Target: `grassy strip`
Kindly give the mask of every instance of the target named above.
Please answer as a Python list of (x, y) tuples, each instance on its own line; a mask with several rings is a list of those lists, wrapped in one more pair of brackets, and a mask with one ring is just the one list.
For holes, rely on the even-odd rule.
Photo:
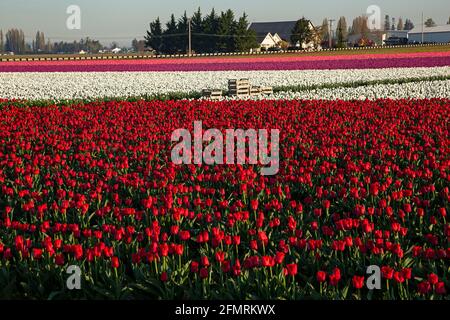
[(81, 104), (94, 103), (98, 103), (123, 101), (127, 102), (146, 101), (165, 101), (174, 100), (174, 101), (186, 99), (198, 99), (202, 97), (202, 92), (191, 92), (187, 93), (183, 92), (169, 92), (171, 93), (157, 94), (152, 94), (139, 96), (125, 97), (108, 97), (98, 98), (76, 99), (56, 99), (34, 100), (18, 100), (14, 101), (12, 100), (4, 102), (0, 102), (0, 107), (9, 105), (20, 106), (47, 106), (52, 105), (65, 106)]
[[(192, 99), (198, 99), (202, 97), (202, 92), (191, 92), (187, 93), (181, 92), (169, 92), (171, 93), (159, 94), (153, 94), (140, 96), (126, 97), (110, 97), (86, 99), (51, 100), (21, 100), (0, 102), (0, 107), (9, 105), (20, 106), (43, 106), (54, 105), (65, 106), (92, 103), (100, 103), (116, 101), (134, 102), (139, 101), (160, 101)], [(308, 85), (278, 86), (274, 88), (274, 93), (285, 92), (304, 92), (313, 90), (328, 89), (350, 88), (354, 88), (366, 86), (381, 85), (390, 85), (434, 81), (441, 81), (450, 80), (450, 75), (442, 76), (421, 77), (398, 79), (390, 79), (366, 81), (360, 81), (340, 83), (333, 83), (313, 85)], [(229, 95), (227, 91), (224, 91), (225, 95)]]

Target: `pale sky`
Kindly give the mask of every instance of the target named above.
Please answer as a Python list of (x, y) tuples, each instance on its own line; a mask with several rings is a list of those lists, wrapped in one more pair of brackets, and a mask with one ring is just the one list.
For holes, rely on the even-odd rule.
[[(369, 5), (377, 5), (381, 8), (383, 20), (385, 14), (396, 17), (410, 18), (416, 25), (420, 24), (422, 10), (426, 18), (431, 16), (438, 25), (447, 23), (450, 15), (450, 0), (318, 0), (314, 1), (306, 0), (174, 0), (155, 1), (151, 0), (37, 0), (0, 0), (0, 27), (3, 31), (14, 27), (23, 29), (29, 41), (33, 38), (37, 30), (43, 31), (47, 37), (53, 41), (60, 40), (73, 40), (88, 36), (100, 40), (105, 46), (115, 41), (128, 46), (133, 38), (142, 39), (148, 27), (149, 22), (159, 16), (163, 22), (167, 21), (171, 13), (175, 14), (177, 18), (185, 11), (190, 15), (200, 6), (204, 14), (209, 13), (213, 6), (218, 11), (232, 8), (239, 17), (244, 11), (248, 14), (250, 21), (273, 21), (296, 20), (304, 16), (319, 25), (325, 17), (337, 19), (341, 16), (345, 16), (349, 25), (354, 17), (365, 13)], [(69, 30), (66, 26), (66, 21), (69, 16), (66, 12), (68, 5), (78, 5), (81, 10), (81, 30)]]

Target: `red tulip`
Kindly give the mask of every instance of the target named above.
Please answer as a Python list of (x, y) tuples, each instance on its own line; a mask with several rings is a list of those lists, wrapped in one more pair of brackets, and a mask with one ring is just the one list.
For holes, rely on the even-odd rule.
[(322, 271), (318, 271), (316, 275), (316, 278), (319, 283), (325, 282), (326, 280), (327, 275), (326, 272)]
[(118, 257), (115, 257), (115, 256), (111, 258), (111, 266), (114, 268), (119, 268), (119, 264), (120, 265)]
[(439, 282), (435, 284), (435, 292), (440, 295), (445, 295), (447, 293), (444, 282)]
[(352, 281), (353, 287), (356, 289), (361, 289), (364, 285), (364, 280), (365, 280), (364, 276), (355, 276), (357, 275), (353, 276)]
[(298, 268), (297, 264), (287, 264), (286, 266), (287, 274), (291, 276), (293, 276), (297, 275), (298, 269)]

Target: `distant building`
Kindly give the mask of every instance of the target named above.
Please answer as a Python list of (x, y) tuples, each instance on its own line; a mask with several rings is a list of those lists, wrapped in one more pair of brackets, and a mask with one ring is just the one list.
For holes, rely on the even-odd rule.
[(120, 48), (115, 48), (111, 50), (112, 53), (117, 54), (121, 52), (123, 50)]
[(297, 44), (291, 42), (291, 35), (297, 21), (283, 21), (281, 22), (255, 22), (250, 25), (249, 29), (255, 31), (257, 36), (257, 40), (261, 47), (267, 49), (273, 47), (279, 47), (281, 42), (284, 41), (290, 44), (288, 45), (301, 47), (305, 49), (309, 48), (316, 47), (317, 30), (314, 26), (310, 20), (310, 27), (314, 32), (313, 40), (309, 43)]
[(408, 38), (408, 30), (390, 30), (386, 31), (386, 39), (391, 38)]
[(384, 34), (383, 35), (383, 43), (381, 44), (388, 45), (404, 45), (408, 44), (408, 30), (389, 30), (384, 32), (386, 33)]
[(411, 30), (408, 34), (408, 38), (410, 43), (422, 43), (422, 29), (423, 31), (423, 42), (428, 43), (445, 43), (450, 42), (450, 25), (441, 25), (443, 26), (430, 27), (426, 27), (418, 26)]

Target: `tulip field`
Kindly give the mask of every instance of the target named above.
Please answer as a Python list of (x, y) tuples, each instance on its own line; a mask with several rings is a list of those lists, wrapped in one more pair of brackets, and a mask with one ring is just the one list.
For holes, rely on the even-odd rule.
[[(136, 61), (84, 61), (0, 62), (0, 298), (43, 299), (215, 299), (446, 300), (450, 299), (450, 52), (379, 55), (222, 59), (171, 59)], [(182, 127), (192, 131), (194, 121), (203, 121), (203, 131), (213, 127), (224, 133), (229, 128), (280, 130), (278, 175), (261, 176), (262, 164), (198, 164), (176, 165), (171, 161), (171, 133)], [(231, 96), (217, 102), (199, 97), (200, 90), (208, 85), (226, 90), (227, 78), (250, 78), (255, 84), (274, 86), (274, 95), (240, 99)], [(367, 288), (368, 266), (377, 266), (381, 269), (380, 289)], [(80, 269), (81, 289), (70, 290), (66, 284), (70, 265)]]

